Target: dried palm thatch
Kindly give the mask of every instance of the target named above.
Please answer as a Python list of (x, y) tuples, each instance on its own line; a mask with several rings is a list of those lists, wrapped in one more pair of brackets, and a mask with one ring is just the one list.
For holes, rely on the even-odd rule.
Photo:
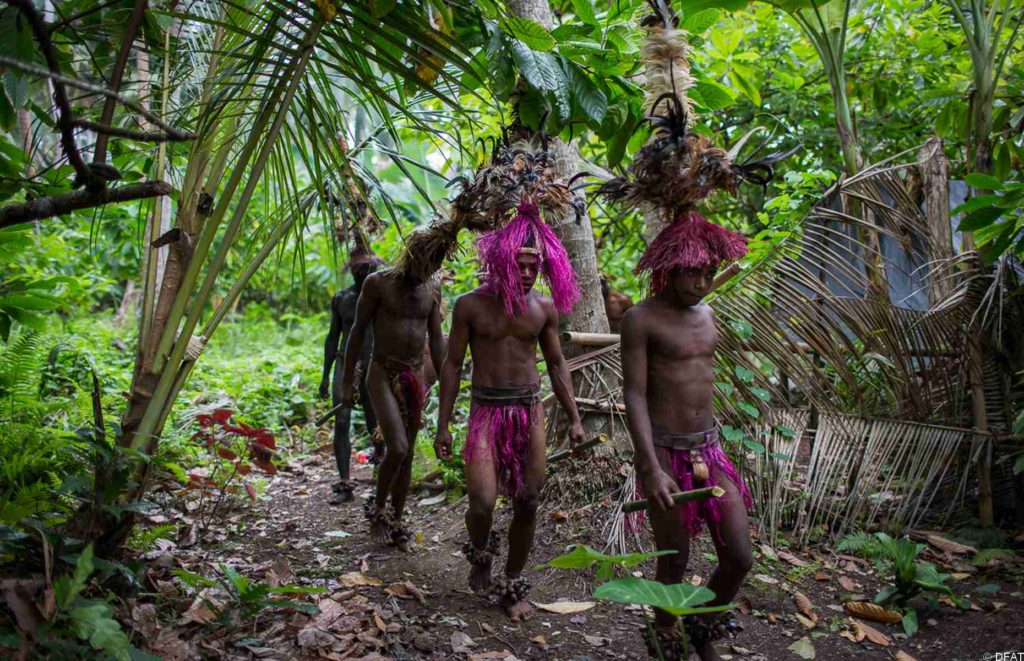
[(804, 487), (807, 497), (801, 505), (795, 528), (800, 541), (806, 542), (815, 529), (840, 537), (855, 520), (866, 526), (877, 526), (893, 531), (916, 527), (922, 520), (946, 475), (957, 475), (959, 450), (972, 442), (975, 434), (968, 430), (909, 422), (845, 417), (834, 414), (823, 414), (816, 433), (811, 457), (806, 471)]
[(800, 473), (798, 462), (798, 450), (810, 423), (810, 414), (808, 410), (785, 409), (774, 409), (766, 415), (764, 424), (758, 425), (756, 439), (766, 448), (764, 453), (748, 453), (744, 462), (745, 478), (759, 515), (758, 528), (759, 535), (767, 535), (773, 543), (775, 534), (785, 526), (791, 526), (796, 516), (796, 507), (805, 495), (798, 481)]

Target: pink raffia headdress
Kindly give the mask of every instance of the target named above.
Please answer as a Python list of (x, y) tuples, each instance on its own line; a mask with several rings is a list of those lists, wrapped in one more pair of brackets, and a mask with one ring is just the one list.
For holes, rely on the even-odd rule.
[(651, 294), (659, 293), (667, 284), (671, 273), (676, 269), (703, 268), (742, 258), (747, 252), (746, 239), (741, 235), (710, 222), (694, 211), (690, 210), (660, 232), (650, 244), (634, 270), (638, 274), (649, 274)]
[(519, 205), (515, 216), (502, 228), (484, 233), (477, 241), (479, 259), (487, 274), (481, 290), (488, 294), (500, 297), (503, 302), (506, 314), (512, 318), (525, 311), (526, 301), (522, 288), (517, 257), (523, 248), (538, 250), (541, 261), (540, 272), (551, 291), (553, 303), (560, 314), (568, 314), (581, 297), (575, 274), (565, 249), (552, 230), (541, 218), (537, 205), (530, 201), (522, 201)]

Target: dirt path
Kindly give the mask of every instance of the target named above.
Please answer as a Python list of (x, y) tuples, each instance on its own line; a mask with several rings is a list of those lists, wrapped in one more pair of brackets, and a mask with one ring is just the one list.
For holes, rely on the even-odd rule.
[[(279, 473), (262, 502), (241, 517), (217, 550), (204, 555), (208, 571), (215, 561), (232, 563), (248, 576), (327, 588), (324, 596), (316, 598), (322, 614), (310, 616), (283, 610), (267, 611), (231, 630), (193, 624), (178, 636), (203, 653), (232, 658), (559, 659), (644, 658), (641, 609), (601, 603), (581, 613), (563, 615), (539, 611), (535, 620), (511, 624), (497, 608), (466, 589), (467, 564), (458, 551), (466, 537), (462, 521), (465, 501), (441, 504), (428, 493), (411, 497), (411, 518), (420, 544), (414, 553), (405, 554), (370, 543), (360, 503), (371, 494), (369, 467), (359, 466), (354, 477), (362, 481), (355, 504), (328, 506), (333, 468), (328, 456), (314, 455)], [(1003, 562), (994, 571), (970, 567), (970, 576), (956, 585), (957, 593), (972, 596), (975, 610), (961, 611), (940, 603), (935, 610), (920, 609), (921, 632), (907, 641), (898, 625), (872, 624), (890, 645), (854, 642), (839, 635), (849, 621), (841, 608), (852, 592), (869, 599), (881, 585), (868, 563), (805, 552), (789, 554), (760, 545), (754, 570), (738, 601), (744, 632), (719, 647), (725, 658), (744, 659), (854, 658), (890, 659), (900, 652), (919, 659), (979, 659), (984, 653), (1024, 648), (1024, 600), (1020, 564)], [(544, 562), (574, 543), (597, 544), (598, 534), (572, 518), (557, 524), (543, 506), (532, 563)], [(591, 587), (582, 573), (544, 570), (528, 572), (534, 602), (587, 601)], [(792, 592), (803, 592), (814, 606), (817, 619), (809, 629), (797, 619)], [(711, 567), (706, 549), (693, 553), (695, 576), (706, 578)], [(506, 529), (508, 508), (496, 516), (496, 525)], [(982, 584), (998, 586), (992, 595), (973, 591)]]

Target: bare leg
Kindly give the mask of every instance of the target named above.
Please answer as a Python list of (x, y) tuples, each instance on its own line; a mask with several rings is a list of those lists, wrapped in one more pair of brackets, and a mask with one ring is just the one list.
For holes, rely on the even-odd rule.
[(359, 389), (361, 406), (362, 406), (366, 431), (370, 438), (373, 447), (370, 459), (370, 463), (374, 465), (378, 465), (382, 459), (384, 454), (384, 444), (376, 439), (375, 431), (377, 428), (377, 419), (369, 392), (368, 383), (368, 375), (364, 375), (360, 378)]
[[(524, 468), (524, 490), (513, 501), (513, 516), (509, 531), (509, 550), (505, 573), (509, 579), (518, 578), (526, 564), (533, 542), (540, 491), (544, 483), (546, 471), (546, 441), (544, 431), (543, 410), (536, 404), (533, 414), (533, 423), (530, 430), (529, 456)], [(533, 616), (534, 610), (527, 600), (517, 601), (508, 599), (501, 604), (509, 618), (514, 621), (525, 620)]]
[[(476, 455), (475, 461), (465, 466), (466, 485), (469, 504), (465, 517), (466, 525), (472, 545), (480, 551), (487, 547), (492, 525), (494, 509), (498, 493), (497, 476), (497, 467), (493, 458), (482, 448)], [(477, 593), (486, 592), (491, 585), (491, 562), (471, 566), (469, 578), (470, 588)], [(478, 442), (486, 447), (487, 438), (479, 438)]]
[[(657, 550), (676, 550), (675, 554), (657, 557), (656, 581), (666, 584), (682, 583), (688, 563), (691, 537), (683, 524), (683, 508), (678, 506), (665, 512), (661, 512), (654, 508), (647, 510), (653, 531)], [(659, 609), (655, 609), (655, 626), (664, 631), (674, 628), (679, 618)]]
[[(708, 588), (715, 592), (715, 597), (708, 605), (718, 605), (728, 603), (734, 598), (751, 568), (753, 562), (746, 506), (738, 487), (718, 472), (715, 476), (716, 481), (726, 492), (718, 501), (721, 508), (721, 519), (712, 537), (718, 558), (718, 565), (713, 572), (707, 584)], [(702, 661), (715, 661), (721, 657), (710, 643), (696, 650)]]
[[(382, 431), (386, 448), (384, 459), (379, 469), (375, 501), (376, 511), (382, 515), (386, 510), (388, 496), (392, 494), (395, 482), (403, 466), (410, 455), (410, 448), (399, 407), (391, 388), (390, 380), (385, 370), (375, 363), (371, 363), (367, 380), (370, 397), (378, 417), (378, 423)], [(379, 520), (371, 526), (371, 537), (376, 543), (391, 544), (390, 528), (383, 521)]]
[[(353, 497), (351, 488), (347, 486), (350, 478), (350, 461), (351, 457), (350, 428), (351, 409), (344, 408), (337, 411), (334, 422), (333, 448), (340, 480), (335, 486), (335, 494), (329, 502), (335, 504), (351, 501)], [(335, 365), (332, 393), (332, 404), (336, 406), (341, 400), (341, 381), (343, 374), (343, 361), (338, 360)]]

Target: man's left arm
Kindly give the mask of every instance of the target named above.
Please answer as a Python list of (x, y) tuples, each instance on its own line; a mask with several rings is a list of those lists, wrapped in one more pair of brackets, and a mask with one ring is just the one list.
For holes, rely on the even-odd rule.
[(441, 370), (445, 360), (446, 348), (446, 344), (441, 325), (441, 321), (440, 288), (435, 293), (433, 306), (432, 306), (428, 321), (428, 337), (431, 360), (434, 366), (435, 373), (440, 378)]
[(555, 395), (570, 418), (569, 441), (571, 451), (574, 446), (584, 440), (584, 432), (575, 400), (570, 372), (568, 368), (561, 349), (558, 330), (558, 313), (551, 304), (546, 322), (540, 334), (540, 347), (546, 362), (549, 375)]

